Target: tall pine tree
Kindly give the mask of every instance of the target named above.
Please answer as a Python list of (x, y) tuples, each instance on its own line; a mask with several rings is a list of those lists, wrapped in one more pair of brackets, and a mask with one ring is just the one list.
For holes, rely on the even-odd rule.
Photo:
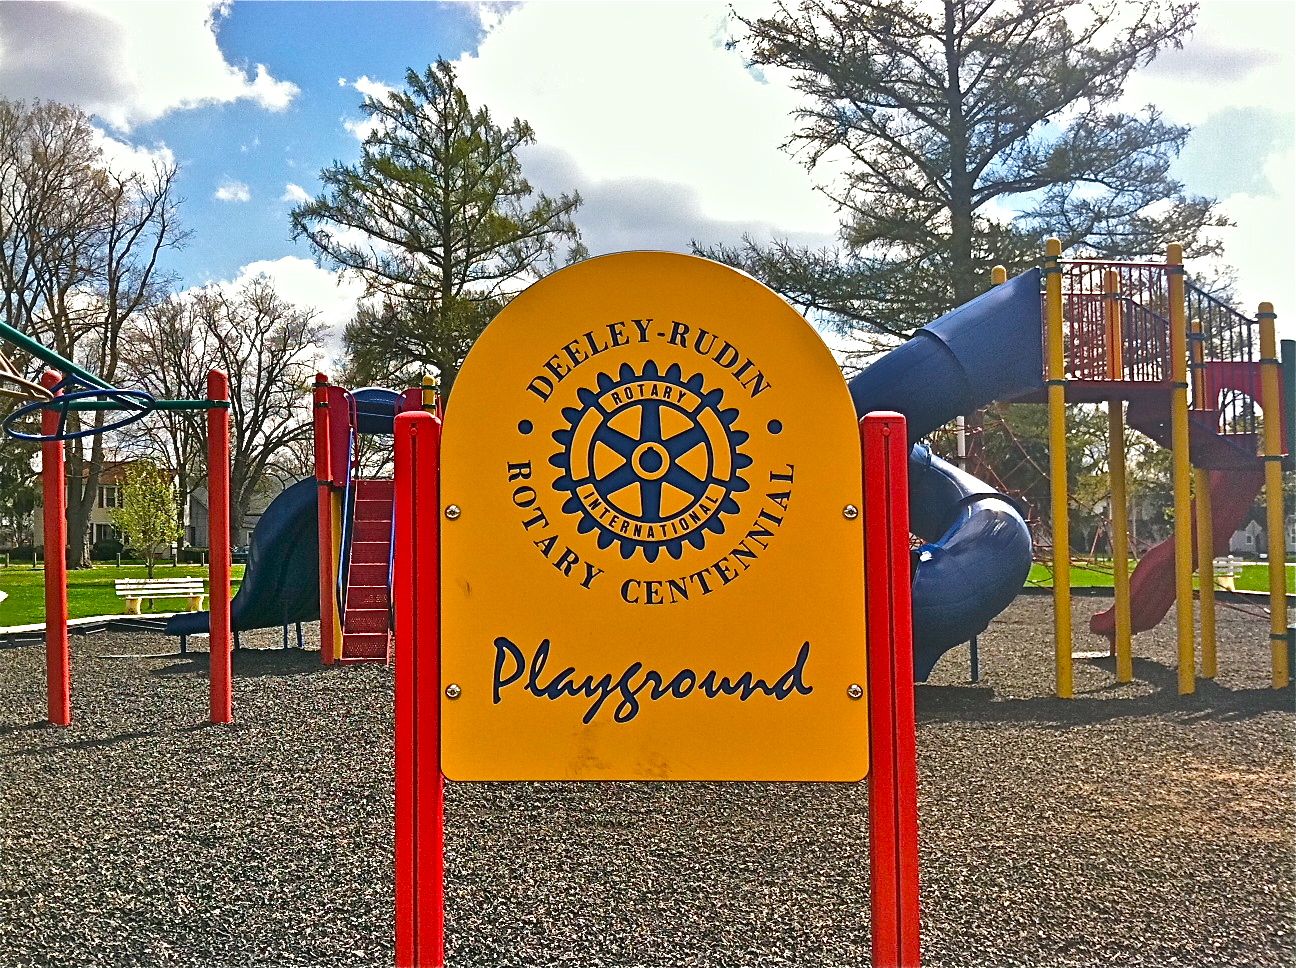
[(841, 213), (840, 243), (836, 248), (816, 249), (746, 238), (738, 246), (697, 247), (697, 252), (745, 268), (802, 307), (849, 329), (904, 335), (987, 288), (989, 267), (998, 261), (1016, 269), (1036, 261), (1043, 236), (1056, 234), (1066, 246), (1104, 259), (1157, 256), (1169, 241), (1182, 241), (1191, 257), (1219, 252), (1209, 229), (1227, 224), (1212, 199), (1189, 194), (1169, 171), (1190, 130), (1166, 121), (1154, 106), (1130, 114), (1116, 107), (1131, 74), (1168, 47), (1179, 47), (1192, 26), (1196, 5), (1152, 0), (1111, 0), (1093, 5), (1077, 0), (803, 0), (794, 7), (780, 1), (770, 17), (740, 18), (754, 65), (784, 69), (805, 98), (787, 148), (800, 154)]
[(584, 255), (572, 216), (582, 202), (577, 192), (553, 197), (535, 191), (522, 173), (517, 150), (534, 142), (534, 131), (518, 118), (505, 128), (495, 124), (486, 108), (472, 108), (449, 63), (441, 59), (422, 74), (408, 70), (405, 88), (362, 103), (371, 124), (358, 165), (334, 164), (320, 173), (325, 191), (290, 214), (295, 237), (306, 236), (326, 263), (357, 273), (366, 283), (370, 301), (345, 330), (349, 377), (358, 382), (414, 381), (425, 368), (438, 372), (443, 394), (448, 394), (467, 349), (510, 295), (560, 261)]

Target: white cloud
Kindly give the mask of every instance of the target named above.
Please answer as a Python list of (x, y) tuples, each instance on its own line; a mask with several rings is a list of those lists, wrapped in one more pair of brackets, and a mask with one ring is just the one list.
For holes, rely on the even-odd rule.
[(292, 203), (301, 203), (309, 201), (311, 197), (309, 193), (299, 185), (292, 183), (286, 184), (284, 192), (280, 199), (281, 202)]
[(284, 110), (300, 91), (294, 83), (274, 78), (266, 66), (258, 64), (250, 72), (227, 62), (217, 43), (216, 30), (226, 6), (214, 2), (124, 3), (0, 4), (0, 87), (9, 97), (42, 98), (73, 103), (104, 118), (110, 125), (122, 131), (170, 112), (206, 104), (250, 100), (271, 111)]
[(342, 329), (355, 313), (364, 293), (364, 284), (359, 280), (345, 277), (342, 273), (322, 268), (310, 260), (295, 256), (287, 256), (276, 259), (254, 261), (243, 266), (234, 279), (213, 283), (225, 290), (236, 290), (261, 275), (268, 277), (281, 297), (296, 306), (310, 308), (316, 311), (317, 317), (328, 328), (324, 351), (335, 360), (340, 359)]
[[(709, 222), (768, 225), (785, 232), (831, 234), (838, 222), (830, 204), (815, 192), (803, 167), (778, 149), (794, 126), (789, 114), (798, 98), (785, 84), (764, 83), (745, 68), (741, 54), (723, 46), (728, 24), (725, 4), (532, 4), (489, 12), (483, 23), (499, 18), (474, 55), (466, 55), (455, 64), (472, 103), (489, 105), (499, 124), (517, 115), (531, 122), (544, 149), (579, 160), (580, 170), (559, 171), (542, 183), (547, 191), (579, 189), (591, 199), (581, 215), (581, 223), (616, 222), (620, 214), (594, 205), (617, 205), (617, 193), (607, 189), (624, 182), (659, 185), (655, 208), (666, 218), (682, 199), (695, 204), (699, 231)], [(630, 241), (641, 247), (659, 245), (646, 231)]]
[(173, 151), (160, 141), (151, 147), (131, 144), (123, 140), (117, 139), (98, 129), (95, 129), (95, 139), (103, 154), (104, 161), (115, 171), (145, 174), (151, 173), (158, 165), (167, 168), (175, 166), (176, 161)]
[(242, 182), (227, 179), (220, 184), (214, 193), (214, 197), (219, 201), (244, 203), (251, 200), (251, 192), (249, 186)]
[(1289, 147), (1286, 151), (1272, 155), (1262, 164), (1269, 191), (1254, 194), (1236, 193), (1220, 201), (1222, 208), (1237, 226), (1220, 232), (1225, 245), (1225, 262), (1237, 268), (1237, 294), (1244, 310), (1252, 314), (1260, 301), (1272, 302), (1278, 315), (1277, 326), (1282, 338), (1296, 338), (1296, 278), (1292, 271), (1292, 255), (1296, 250), (1296, 162), (1296, 149)]
[(350, 85), (363, 96), (379, 99), (384, 98), (398, 88), (390, 84), (362, 75)]
[[(1198, 125), (1226, 117), (1273, 120), (1269, 154), (1232, 158), (1232, 164), (1263, 172), (1262, 184), (1247, 192), (1234, 192), (1221, 199), (1222, 209), (1237, 225), (1220, 233), (1226, 247), (1223, 262), (1236, 269), (1238, 297), (1249, 313), (1261, 300), (1274, 302), (1280, 331), (1288, 337), (1296, 336), (1296, 286), (1291, 269), (1296, 256), (1296, 149), (1292, 148), (1296, 125), (1290, 96), (1296, 88), (1296, 4), (1235, 0), (1200, 4), (1195, 31), (1180, 51), (1170, 50), (1132, 78), (1121, 105), (1130, 110), (1151, 103), (1157, 105), (1171, 122)], [(1213, 193), (1209, 183), (1187, 185), (1189, 191)]]
[(359, 141), (363, 142), (377, 128), (377, 121), (373, 118), (364, 118), (360, 119), (342, 119), (342, 127)]
[[(351, 87), (364, 97), (370, 97), (380, 101), (398, 88), (384, 82), (363, 75), (352, 82), (347, 82), (345, 78), (339, 78), (339, 86)], [(379, 122), (373, 117), (363, 117), (355, 119), (342, 119), (342, 125), (353, 137), (362, 142), (377, 128)]]
[(1181, 50), (1168, 50), (1130, 79), (1122, 103), (1128, 110), (1154, 103), (1176, 122), (1198, 123), (1228, 107), (1290, 108), (1296, 47), (1296, 5), (1255, 0), (1234, 0), (1226, 2), (1201, 3), (1194, 31)]

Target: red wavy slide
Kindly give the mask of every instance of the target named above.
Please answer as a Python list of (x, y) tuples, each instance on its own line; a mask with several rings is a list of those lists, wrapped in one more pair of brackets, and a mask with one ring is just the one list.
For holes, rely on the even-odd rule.
[[(1165, 616), (1175, 601), (1174, 540), (1172, 536), (1151, 548), (1139, 561), (1130, 578), (1132, 633), (1153, 629)], [(1264, 483), (1263, 469), (1259, 465), (1253, 470), (1217, 470), (1209, 472), (1212, 513), (1213, 544), (1215, 549), (1226, 549), (1232, 535), (1244, 521)], [(1090, 623), (1091, 632), (1114, 640), (1115, 632), (1115, 606), (1092, 616)], [(1196, 562), (1195, 505), (1194, 507), (1193, 555)]]

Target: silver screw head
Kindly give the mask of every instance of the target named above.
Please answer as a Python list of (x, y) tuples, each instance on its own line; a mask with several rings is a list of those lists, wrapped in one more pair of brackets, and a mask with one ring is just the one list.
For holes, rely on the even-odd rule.
[(445, 695), (452, 700), (459, 698), (462, 693), (461, 687), (455, 683), (450, 683), (445, 689)]
[(864, 691), (862, 687), (859, 684), (853, 683), (847, 687), (847, 694), (850, 699), (855, 700), (862, 698)]
[(854, 504), (848, 504), (843, 509), (843, 517), (848, 520), (853, 520), (857, 518), (859, 514), (859, 510)]
[(459, 518), (462, 512), (459, 506), (455, 504), (452, 504), (447, 506), (444, 513), (447, 519), (451, 520), (455, 520)]

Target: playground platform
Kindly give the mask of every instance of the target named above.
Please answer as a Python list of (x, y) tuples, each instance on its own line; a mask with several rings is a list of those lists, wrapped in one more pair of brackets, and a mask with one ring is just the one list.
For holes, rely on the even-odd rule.
[[(45, 728), (40, 646), (0, 646), (0, 753), (7, 779), (0, 797), (0, 940), (6, 964), (385, 966), (392, 964), (392, 672), (376, 664), (325, 672), (313, 651), (281, 650), (278, 630), (248, 633), (233, 666), (239, 721), (232, 729), (201, 726), (207, 703), (205, 654), (125, 660), (104, 655), (154, 652), (157, 638), (111, 632), (72, 639), (75, 723), (64, 730)], [(1174, 630), (1164, 626), (1141, 636), (1133, 684), (1115, 684), (1109, 659), (1076, 662), (1074, 701), (1051, 699), (1051, 616), (1047, 599), (1030, 595), (1017, 600), (981, 638), (983, 683), (968, 687), (965, 655), (951, 651), (918, 694), (924, 964), (931, 966), (1279, 966), (1296, 960), (1296, 721), (1291, 690), (1272, 690), (1262, 617), (1220, 611), (1220, 675), (1188, 697), (1177, 696)], [(447, 809), (449, 965), (502, 966), (792, 965), (810, 968), (866, 963), (868, 948), (867, 793), (863, 784), (449, 784)], [(1077, 628), (1104, 601), (1077, 600)]]

